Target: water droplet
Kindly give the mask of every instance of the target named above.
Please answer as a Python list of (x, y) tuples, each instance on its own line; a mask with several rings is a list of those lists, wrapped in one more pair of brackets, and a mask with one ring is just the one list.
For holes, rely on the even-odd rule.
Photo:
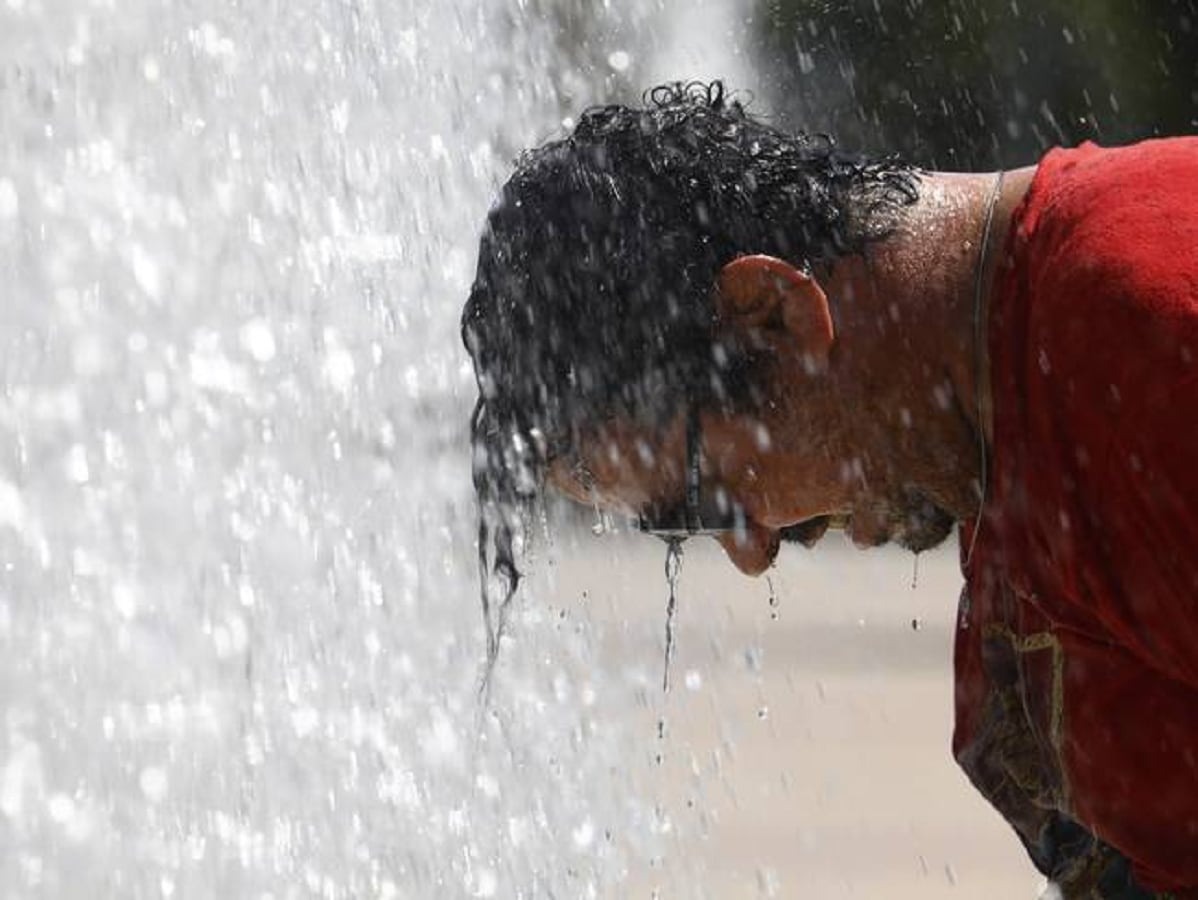
[(574, 829), (572, 836), (575, 847), (579, 849), (584, 849), (590, 846), (593, 842), (595, 834), (594, 824), (589, 820), (586, 820)]
[(19, 214), (19, 199), (13, 182), (7, 178), (0, 178), (0, 219), (13, 219)]
[(269, 324), (265, 319), (255, 318), (246, 322), (240, 330), (240, 340), (242, 345), (252, 358), (261, 363), (267, 363), (276, 356), (276, 344), (273, 333)]
[(155, 299), (159, 297), (161, 290), (161, 277), (159, 267), (153, 256), (141, 245), (133, 244), (131, 252), (130, 263), (134, 277), (138, 285), (146, 294)]
[(769, 429), (763, 424), (758, 424), (754, 434), (756, 445), (759, 450), (765, 451), (769, 450), (772, 445), (772, 441)]
[(70, 796), (62, 793), (55, 793), (49, 799), (47, 807), (50, 817), (53, 821), (61, 825), (66, 823), (75, 816), (75, 806)]
[(329, 347), (323, 368), (325, 376), (334, 389), (341, 393), (348, 393), (352, 386), (355, 374), (355, 366), (353, 358), (348, 351), (339, 347)]
[(165, 770), (160, 767), (150, 766), (142, 770), (139, 777), (139, 786), (146, 798), (153, 803), (159, 803), (165, 798), (168, 788), (168, 778)]
[(1042, 373), (1046, 375), (1051, 372), (1051, 365), (1045, 349), (1041, 348), (1038, 355), (1038, 364)]
[(498, 884), (498, 879), (494, 870), (488, 867), (480, 867), (477, 872), (474, 896), (482, 898), (488, 898), (496, 895)]
[(90, 469), (86, 449), (80, 444), (75, 444), (70, 449), (67, 455), (66, 466), (67, 474), (71, 481), (77, 484), (86, 484), (90, 479)]
[(630, 67), (632, 60), (631, 54), (623, 50), (618, 50), (613, 52), (608, 56), (607, 60), (612, 69), (618, 72), (624, 72)]

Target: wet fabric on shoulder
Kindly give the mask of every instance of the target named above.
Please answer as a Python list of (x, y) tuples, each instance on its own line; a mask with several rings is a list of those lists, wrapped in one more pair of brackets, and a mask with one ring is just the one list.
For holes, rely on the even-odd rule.
[(978, 536), (967, 566), (956, 637), (955, 755), (970, 779), (1016, 830), (1038, 868), (1060, 885), (1066, 897), (1118, 900), (1163, 896), (1198, 899), (1198, 187), (1198, 139), (1171, 139), (1112, 150), (1089, 145), (1047, 154), (1011, 224), (988, 320), (994, 419), (989, 494), (980, 518), (963, 526), (962, 547)]

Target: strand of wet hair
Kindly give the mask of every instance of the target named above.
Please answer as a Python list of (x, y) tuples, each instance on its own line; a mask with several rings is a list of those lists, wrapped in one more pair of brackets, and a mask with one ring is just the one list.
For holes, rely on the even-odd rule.
[[(488, 703), (501, 643), (506, 631), (511, 605), (519, 586), (521, 575), (515, 563), (512, 547), (512, 530), (510, 524), (501, 521), (493, 526), (488, 524), (485, 513), (481, 513), (478, 532), (479, 550), (480, 599), (486, 635), (486, 654), (479, 689), (479, 696), (484, 706)], [(496, 575), (503, 583), (503, 590), (497, 607), (492, 608), (490, 587)], [(488, 544), (495, 549), (494, 562), (489, 561)]]

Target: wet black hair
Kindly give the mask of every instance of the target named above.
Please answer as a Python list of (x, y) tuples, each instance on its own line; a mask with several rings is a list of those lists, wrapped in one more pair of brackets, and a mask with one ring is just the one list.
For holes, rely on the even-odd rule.
[[(491, 209), (481, 238), (477, 274), (461, 320), (463, 339), (474, 364), (480, 394), (471, 425), (474, 482), (480, 508), (479, 557), (490, 664), (494, 662), (508, 604), (520, 579), (511, 545), (539, 491), (547, 460), (585, 429), (612, 418), (666, 425), (689, 403), (734, 408), (752, 393), (753, 351), (716, 337), (711, 291), (721, 266), (741, 255), (764, 252), (803, 267), (855, 252), (892, 231), (897, 211), (917, 200), (917, 176), (895, 158), (869, 159), (842, 152), (828, 136), (787, 133), (753, 116), (717, 82), (665, 84), (648, 92), (640, 106), (609, 105), (586, 110), (569, 136), (525, 153)], [(494, 576), (504, 581), (501, 604), (493, 608), (489, 592)]]

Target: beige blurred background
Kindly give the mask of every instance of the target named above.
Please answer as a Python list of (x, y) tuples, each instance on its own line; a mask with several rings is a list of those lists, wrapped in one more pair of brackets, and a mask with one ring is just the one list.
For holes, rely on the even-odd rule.
[(602, 648), (596, 681), (626, 685), (633, 700), (609, 725), (630, 730), (627, 776), (639, 796), (654, 802), (661, 845), (650, 857), (632, 861), (632, 897), (689, 898), (974, 898), (984, 900), (1037, 897), (1043, 886), (1014, 835), (973, 791), (950, 757), (952, 623), (961, 584), (955, 543), (919, 558), (892, 548), (860, 552), (836, 533), (813, 551), (785, 547), (769, 578), (747, 579), (732, 568), (712, 540), (694, 540), (687, 544), (679, 584), (670, 693), (661, 690), (667, 590), (664, 570), (665, 544), (641, 535), (586, 535), (558, 540), (545, 570), (562, 617), (582, 622)]

